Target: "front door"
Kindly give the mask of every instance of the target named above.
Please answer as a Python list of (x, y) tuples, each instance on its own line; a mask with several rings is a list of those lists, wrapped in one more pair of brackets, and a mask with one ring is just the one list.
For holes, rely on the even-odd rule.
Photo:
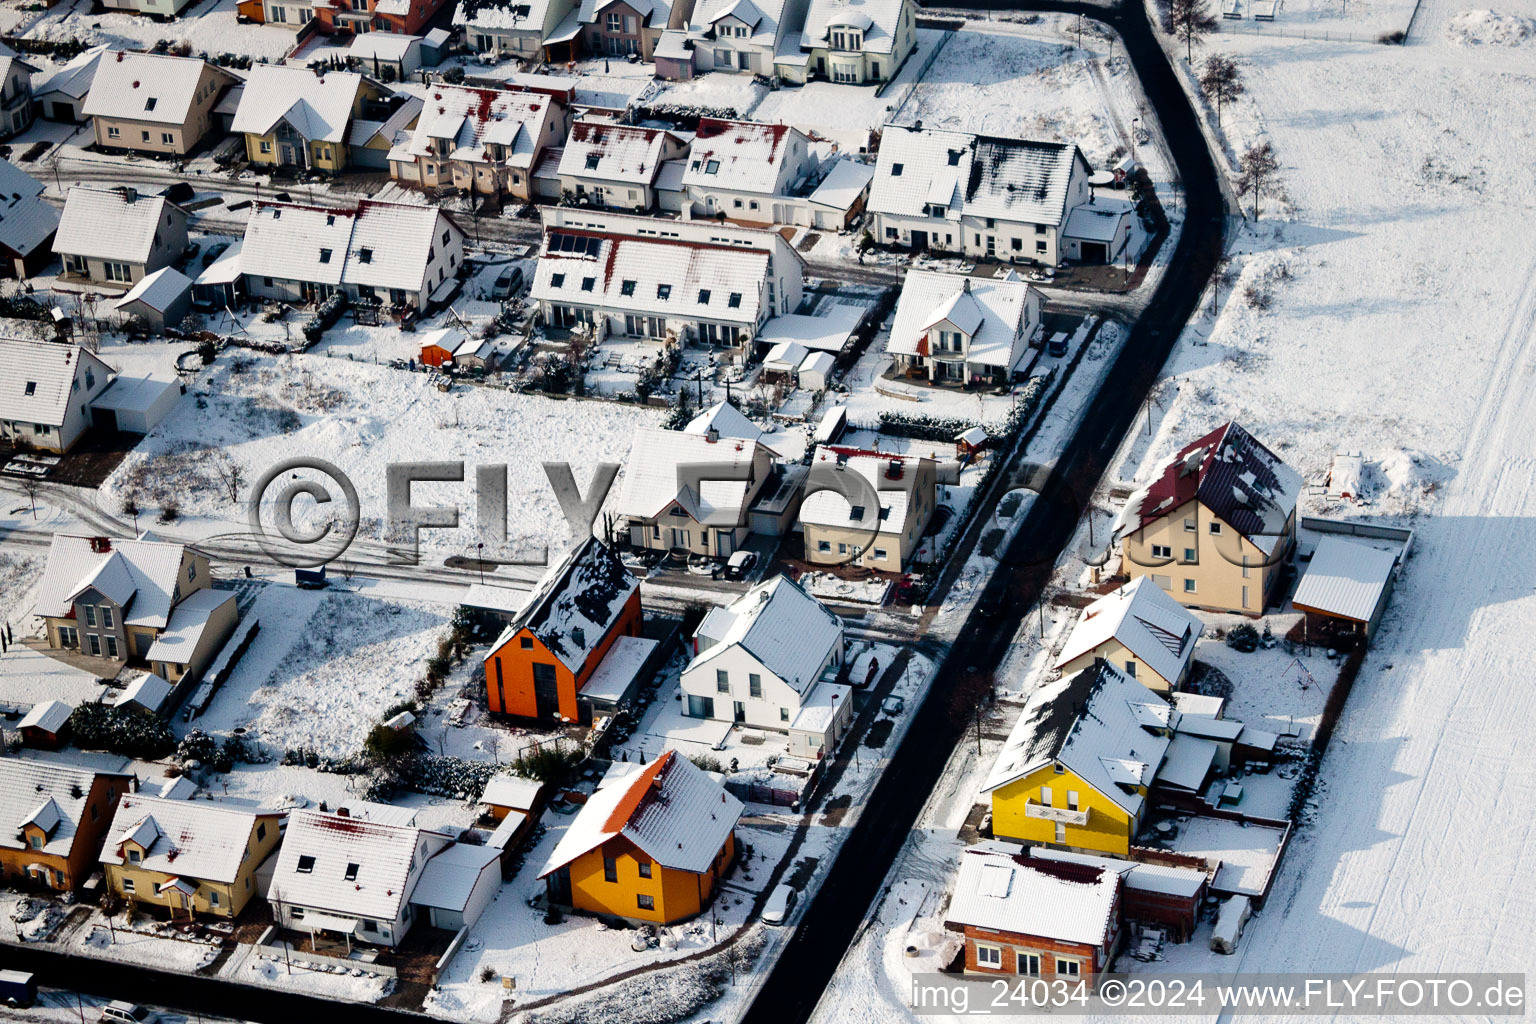
[(734, 551), (734, 544), (733, 535), (725, 532), (716, 533), (717, 539), (717, 554), (721, 557), (729, 557)]
[(992, 259), (996, 256), (996, 237), (989, 234), (986, 238), (986, 252), (987, 258)]
[(733, 701), (733, 714), (734, 722), (739, 723), (745, 722), (745, 710), (744, 703), (740, 701)]
[(750, 70), (750, 54), (745, 51), (738, 51), (737, 56), (739, 70)]
[(927, 249), (928, 245), (928, 233), (924, 231), (913, 230), (911, 233), (912, 243), (912, 249), (915, 251), (922, 251)]
[(542, 718), (554, 718), (560, 713), (558, 684), (555, 666), (536, 662), (533, 666), (533, 679), (536, 717)]

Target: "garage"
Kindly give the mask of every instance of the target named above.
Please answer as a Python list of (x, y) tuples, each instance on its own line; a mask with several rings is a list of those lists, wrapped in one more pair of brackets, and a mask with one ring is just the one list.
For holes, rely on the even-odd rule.
[(1095, 196), (1094, 200), (1073, 208), (1069, 214), (1062, 231), (1063, 250), (1067, 257), (1085, 265), (1104, 265), (1118, 259), (1130, 241), (1134, 207), (1127, 201), (1115, 198)]
[(170, 413), (182, 395), (182, 386), (176, 381), (159, 380), (151, 377), (137, 378), (118, 377), (91, 404), (93, 426), (103, 429), (140, 434), (146, 434)]
[(1085, 242), (1081, 243), (1080, 249), (1082, 262), (1086, 264), (1103, 264), (1109, 261), (1108, 244), (1101, 242)]

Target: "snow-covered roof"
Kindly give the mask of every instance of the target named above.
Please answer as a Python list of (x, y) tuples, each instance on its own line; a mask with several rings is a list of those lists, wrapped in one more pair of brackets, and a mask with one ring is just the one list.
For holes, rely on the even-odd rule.
[(94, 538), (55, 533), (51, 545), (47, 564), (35, 596), (34, 614), (42, 616), (65, 617), (72, 615), (74, 598), (89, 585), (121, 592), (126, 584), (131, 605), (124, 607), (125, 624), (164, 628), (171, 612), (173, 594), (178, 590), (181, 563), (187, 549), (180, 544), (146, 540), (110, 540), (110, 551), (93, 551)]
[(251, 68), (238, 109), (231, 125), (231, 132), (264, 136), (272, 133), (280, 122), (286, 121), (297, 134), (309, 141), (339, 143), (346, 141), (348, 127), (366, 79), (364, 75), (353, 72), (326, 71), (321, 73), (302, 67), (272, 64), (257, 64)]
[(1186, 733), (1180, 729), (1171, 739), (1162, 764), (1157, 770), (1157, 780), (1163, 786), (1192, 793), (1199, 792), (1210, 774), (1218, 754), (1217, 744), (1211, 740)]
[(520, 610), (526, 602), (526, 593), (506, 587), (476, 583), (470, 585), (459, 603), (468, 607), (486, 609), (503, 612), (514, 613)]
[(757, 439), (722, 437), (712, 442), (707, 435), (642, 427), (635, 432), (625, 472), (618, 508), (619, 514), (647, 519), (661, 515), (675, 502), (696, 521), (704, 525), (734, 526), (745, 522), (752, 480), (703, 480), (695, 486), (686, 470), (692, 467), (746, 467), (747, 474), (763, 447)]
[[(832, 528), (865, 530), (873, 528), (880, 534), (905, 534), (910, 517), (932, 512), (934, 496), (930, 493), (922, 503), (917, 500), (916, 490), (924, 478), (931, 484), (934, 476), (919, 473), (921, 463), (930, 460), (899, 454), (869, 452), (823, 445), (816, 448), (813, 465), (826, 465), (861, 476), (877, 494), (879, 506), (876, 510), (853, 504), (842, 494), (832, 489), (820, 489), (804, 498), (800, 512), (800, 523)], [(899, 475), (891, 475), (899, 465)]]
[(764, 370), (772, 370), (793, 372), (803, 362), (808, 354), (808, 349), (797, 341), (787, 340), (775, 343), (765, 355), (762, 363)]
[(1196, 642), (1203, 632), (1203, 624), (1153, 582), (1149, 576), (1142, 576), (1087, 606), (1069, 636), (1056, 663), (1058, 668), (1113, 639), (1118, 641), (1164, 680), (1176, 683), (1192, 657)]
[(408, 825), (376, 821), (313, 810), (299, 810), (291, 813), (271, 884), (271, 897), (288, 904), (387, 921), (396, 920), (410, 894), (406, 890), (414, 866), (448, 843), (444, 835)]
[(1124, 879), (1125, 889), (1191, 899), (1199, 894), (1207, 879), (1206, 872), (1191, 868), (1119, 859), (1056, 849), (1044, 845), (1026, 848), (1030, 859), (1093, 865), (1120, 873)]
[(911, 271), (906, 275), (887, 344), (887, 352), (910, 355), (931, 355), (927, 334), (934, 326), (947, 321), (969, 337), (968, 362), (1007, 368), (1015, 367), (1028, 353), (1028, 339), (1039, 319), (1040, 297), (1026, 282), (1001, 278), (975, 279), (930, 271)]
[(513, 621), (490, 648), (488, 658), (526, 629), (566, 667), (577, 674), (613, 627), (628, 600), (639, 591), (639, 582), (612, 548), (591, 536), (573, 546), (566, 556), (545, 574)]
[(1370, 622), (1396, 568), (1402, 549), (1400, 545), (1372, 543), (1369, 539), (1325, 535), (1319, 540), (1304, 574), (1292, 598), (1292, 603), (1297, 607), (1360, 622)]
[(159, 661), (175, 664), (188, 664), (213, 614), (225, 605), (236, 601), (234, 592), (204, 588), (196, 591), (175, 606), (164, 631), (158, 636), (145, 656), (150, 662)]
[(422, 36), (391, 32), (370, 31), (354, 37), (348, 48), (350, 55), (361, 60), (368, 61), (375, 59), (394, 61), (401, 61), (413, 47), (418, 47), (422, 40)]
[(676, 751), (666, 751), (644, 769), (610, 774), (582, 808), (540, 871), (541, 878), (620, 835), (665, 868), (699, 874), (708, 870), (736, 826), (744, 805), (710, 776)]
[(200, 272), (194, 283), (194, 286), (228, 284), (240, 279), (243, 273), (243, 240), (235, 240), (210, 264)]
[[(638, 14), (642, 25), (658, 28), (665, 27), (669, 22), (673, 5), (667, 0), (623, 0), (626, 6)], [(578, 17), (581, 24), (593, 24), (598, 17), (618, 0), (582, 0), (578, 9)]]
[(659, 644), (657, 640), (642, 637), (618, 636), (605, 655), (597, 668), (582, 686), (581, 695), (589, 701), (612, 705), (618, 704), (631, 692), (641, 670)]
[(484, 789), (480, 802), (483, 804), (520, 810), (531, 810), (535, 805), (543, 788), (543, 783), (511, 772), (504, 772), (491, 778)]
[(0, 339), (0, 362), (7, 370), (0, 378), (0, 420), (5, 420), (59, 426), (63, 424), (76, 381), (82, 366), (105, 380), (112, 372), (109, 366), (81, 347), (70, 344), (7, 339)]
[(110, 50), (99, 59), (83, 110), (84, 115), (179, 126), (186, 122), (206, 72), (228, 85), (238, 80), (234, 76), (197, 58)]
[(634, 184), (652, 185), (660, 168), (668, 139), (681, 141), (675, 133), (664, 129), (610, 124), (583, 120), (575, 123), (566, 142), (559, 167), (559, 174)]
[(63, 701), (54, 699), (35, 704), (19, 722), (17, 728), (22, 729), (33, 728), (51, 734), (57, 734), (68, 720), (74, 708)]
[(733, 403), (723, 401), (706, 409), (689, 421), (683, 429), (687, 433), (706, 436), (713, 430), (717, 437), (738, 438), (749, 440), (759, 440), (764, 432), (741, 412)]
[(147, 412), (153, 407), (160, 397), (168, 391), (179, 391), (180, 385), (177, 381), (160, 379), (147, 376), (140, 378), (130, 378), (118, 377), (96, 398), (91, 401), (92, 409), (135, 412)]
[(334, 285), (349, 284), (417, 291), (421, 289), (441, 231), (459, 231), (438, 207), (362, 200), (355, 209), (334, 208), (285, 203), (262, 203), (254, 207), (247, 226), (241, 256), (243, 274)]
[(1114, 242), (1122, 222), (1128, 219), (1135, 208), (1129, 201), (1097, 198), (1093, 202), (1080, 204), (1072, 208), (1062, 230), (1063, 237), (1107, 243)]
[(159, 713), (164, 706), (174, 687), (169, 681), (153, 673), (142, 672), (117, 697), (113, 702), (113, 706), (122, 707), (136, 705), (149, 711)]
[(828, 46), (828, 29), (834, 27), (847, 27), (861, 30), (864, 34), (862, 50), (869, 53), (887, 54), (892, 52), (902, 12), (907, 0), (810, 0), (810, 5), (805, 17), (801, 46), (804, 51)]
[(867, 191), (875, 173), (874, 166), (849, 159), (841, 159), (836, 161), (809, 197), (810, 203), (843, 212), (849, 210)]
[(121, 310), (134, 303), (141, 303), (153, 310), (163, 313), (184, 296), (192, 287), (193, 281), (173, 267), (166, 266), (144, 277), (131, 289), (113, 304), (115, 309)]
[(56, 231), (60, 219), (60, 212), (41, 197), (44, 188), (43, 184), (7, 160), (0, 160), (0, 244), (23, 256), (31, 254)]
[(19, 850), (28, 847), (21, 830), (24, 825), (33, 824), (44, 829), (48, 837), (38, 853), (68, 856), (95, 780), (99, 774), (113, 776), (120, 780), (119, 791), (126, 792), (129, 777), (118, 773), (106, 773), (59, 763), (0, 757), (0, 848)]
[(499, 862), (502, 850), (493, 847), (460, 843), (453, 843), (431, 858), (427, 863), (411, 895), (411, 902), (416, 905), (458, 912), (465, 910), (476, 883), (490, 866)]
[(559, 123), (556, 103), (547, 95), (529, 91), (476, 88), (435, 83), (422, 97), (423, 105), (408, 148), (412, 157), (428, 156), (463, 161), (486, 162), (488, 146), (504, 147), (505, 153), (499, 157), (512, 167), (530, 168), (541, 145), (561, 141), (551, 136), (551, 126)]
[(262, 812), (209, 802), (129, 794), (121, 798), (100, 857), (102, 864), (125, 864), (124, 844), (134, 842), (143, 848), (142, 860), (135, 866), (188, 879), (217, 882), (235, 882), (248, 855), (248, 845), (259, 820), (267, 818), (269, 830), (277, 828), (278, 812)]
[(137, 264), (146, 264), (161, 230), (176, 218), (186, 216), (183, 211), (164, 197), (140, 195), (131, 189), (100, 189), (75, 186), (69, 190), (53, 246), (55, 253)]
[(699, 650), (686, 672), (713, 660), (719, 653), (735, 646), (744, 650), (772, 674), (801, 694), (818, 681), (821, 669), (843, 642), (843, 630), (840, 618), (784, 574), (758, 584), (726, 606), (712, 607), (697, 631)]
[(62, 66), (54, 69), (35, 83), (34, 96), (41, 101), (54, 92), (78, 100), (89, 93), (99, 61), (108, 50), (106, 46), (97, 46), (83, 52)]
[(652, 53), (653, 59), (666, 60), (692, 61), (692, 52), (687, 31), (683, 29), (669, 29), (662, 32), (654, 44)]
[(823, 304), (814, 314), (788, 314), (774, 317), (765, 322), (757, 335), (757, 342), (773, 346), (786, 341), (796, 342), (809, 350), (838, 354), (846, 347), (853, 333), (868, 314), (866, 307), (845, 303), (835, 302)]
[(1102, 661), (1060, 682), (1039, 687), (1018, 718), (982, 789), (989, 793), (1055, 761), (1062, 764), (1099, 793), (1131, 814), (1138, 814), (1145, 802), (1137, 788), (1150, 788), (1167, 751), (1176, 714), (1168, 702), (1108, 662)]
[(808, 140), (802, 133), (788, 125), (704, 118), (699, 122), (683, 176), (683, 185), (767, 195), (776, 194), (783, 162), (790, 158), (796, 137), (800, 140), (802, 157)]
[(1021, 852), (1011, 855), (1002, 851), (1002, 844), (989, 844), (964, 850), (945, 923), (1093, 946), (1105, 946), (1116, 927), (1115, 912), (1121, 884), (1121, 873), (1096, 865), (1033, 859)]
[(953, 130), (886, 125), (882, 131), (879, 158), (868, 205), (871, 212), (928, 217), (930, 207), (942, 208), (947, 219), (958, 220), (962, 213), (1026, 223), (1060, 225), (1066, 220), (1069, 188), (1075, 170), (1088, 171), (1088, 165), (1074, 144), (983, 136)]
[(452, 22), (457, 25), (483, 29), (524, 30), (542, 34), (551, 9), (552, 0), (459, 0)]

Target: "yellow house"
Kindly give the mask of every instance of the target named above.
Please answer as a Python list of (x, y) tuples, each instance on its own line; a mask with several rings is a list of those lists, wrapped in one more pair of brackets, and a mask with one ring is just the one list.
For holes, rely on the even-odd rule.
[(645, 767), (627, 762), (613, 766), (541, 869), (551, 904), (598, 915), (666, 925), (695, 915), (705, 907), (731, 865), (736, 851), (734, 830), (744, 805), (693, 763), (670, 750)]
[(1183, 448), (1164, 468), (1155, 482), (1131, 497), (1116, 536), (1122, 543), (1123, 571), (1133, 579), (1146, 576), (1186, 606), (1259, 616), (1272, 598), (1294, 546), (1295, 518), (1302, 477), (1233, 421)]
[(101, 856), (110, 891), (130, 903), (166, 908), (171, 917), (203, 915), (235, 919), (258, 890), (255, 870), (277, 848), (281, 815), (219, 805), (207, 801), (168, 799), (134, 794), (121, 798)]
[(815, 452), (799, 516), (806, 561), (818, 565), (853, 565), (895, 574), (907, 570), (938, 503), (936, 462), (931, 458), (820, 445)]
[(1034, 844), (1046, 844), (1070, 849), (1126, 855), (1143, 822), (1149, 791), (1167, 752), (1175, 712), (1169, 703), (1108, 662), (1101, 660), (1057, 686), (1042, 687), (1020, 716), (982, 791), (991, 796), (993, 836)]
[(217, 128), (214, 111), (225, 92), (240, 82), (238, 77), (201, 59), (160, 54), (107, 51), (100, 56), (82, 112), (91, 121), (95, 144), (104, 150), (124, 150), (166, 156), (188, 156)]
[(1165, 694), (1181, 689), (1192, 663), (1195, 646), (1203, 631), (1203, 624), (1144, 575), (1085, 607), (1056, 660), (1056, 669), (1066, 676), (1091, 667), (1096, 659), (1106, 659), (1154, 691)]
[(365, 112), (379, 115), (371, 120), (382, 121), (388, 116), (384, 88), (372, 79), (355, 72), (321, 72), (286, 65), (258, 64), (250, 70), (230, 131), (245, 135), (246, 158), (255, 166), (286, 167), (337, 174), (349, 166), (354, 122), (365, 119)]

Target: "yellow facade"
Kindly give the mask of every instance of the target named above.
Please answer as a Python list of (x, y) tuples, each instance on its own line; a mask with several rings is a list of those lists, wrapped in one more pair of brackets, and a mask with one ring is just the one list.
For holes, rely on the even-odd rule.
[[(1201, 502), (1193, 499), (1172, 512), (1124, 537), (1122, 570), (1133, 580), (1147, 574), (1172, 597), (1188, 607), (1239, 613), (1257, 617), (1262, 614), (1266, 598), (1280, 578), (1282, 559), (1266, 557), (1254, 544), (1211, 513)], [(1286, 538), (1278, 542), (1277, 555), (1289, 551), (1294, 524), (1294, 511), (1286, 524)]]
[[(130, 863), (104, 865), (108, 887), (117, 897), (135, 904), (164, 907), (174, 916), (179, 913), (231, 918), (238, 916), (257, 890), (255, 871), (277, 846), (280, 834), (276, 815), (257, 818), (246, 841), (246, 853), (233, 881), (197, 879), (185, 875), (147, 869)], [(159, 890), (172, 877), (197, 886), (196, 892), (189, 897), (176, 889)], [(144, 850), (132, 842), (124, 844), (124, 852), (135, 848), (142, 855)]]
[[(1139, 828), (1139, 819), (1068, 770), (1057, 771), (1055, 765), (1047, 764), (1026, 776), (991, 791), (993, 836), (1029, 843), (1054, 845), (1090, 851), (1122, 855), (1128, 854), (1131, 841)], [(1044, 791), (1050, 791), (1049, 804), (1045, 802)], [(1142, 787), (1138, 791), (1145, 799), (1146, 789)]]
[[(666, 924), (695, 916), (705, 907), (717, 884), (734, 857), (735, 847), (733, 833), (727, 839), (709, 871), (697, 873), (666, 868), (625, 840), (614, 839), (576, 858), (569, 865), (571, 907), (576, 910), (602, 915)], [(608, 880), (607, 869), (610, 858), (614, 869), (613, 881)], [(650, 897), (650, 907), (642, 906), (641, 896)], [(650, 877), (642, 876), (643, 865), (649, 867)]]
[(1168, 693), (1182, 683), (1181, 679), (1169, 680), (1158, 674), (1115, 637), (1110, 639), (1075, 658), (1058, 666), (1062, 676), (1070, 676), (1092, 667), (1096, 659), (1104, 659), (1131, 675), (1152, 691), (1162, 694)]

